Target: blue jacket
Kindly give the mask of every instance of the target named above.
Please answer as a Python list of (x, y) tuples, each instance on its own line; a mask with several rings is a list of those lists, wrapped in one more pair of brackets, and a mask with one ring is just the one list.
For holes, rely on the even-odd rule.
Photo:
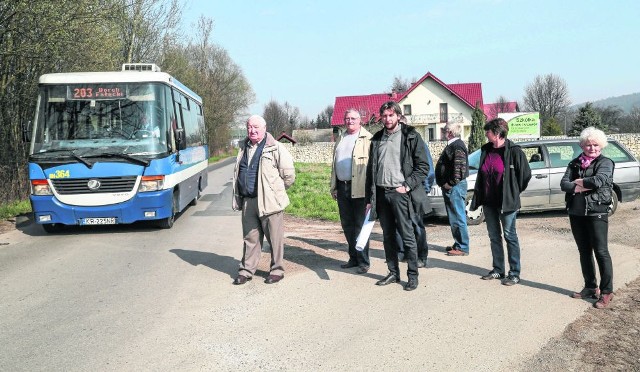
[(424, 181), (425, 191), (426, 189), (427, 194), (429, 194), (435, 180), (435, 172), (434, 168), (431, 154), (427, 144), (425, 142), (425, 147), (428, 165), (429, 167), (429, 171), (427, 176)]

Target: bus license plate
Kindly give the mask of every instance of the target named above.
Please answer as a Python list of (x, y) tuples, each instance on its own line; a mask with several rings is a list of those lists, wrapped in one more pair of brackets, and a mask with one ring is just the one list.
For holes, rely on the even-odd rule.
[(82, 219), (82, 224), (85, 225), (107, 225), (116, 224), (116, 218), (112, 217), (110, 218), (86, 218)]

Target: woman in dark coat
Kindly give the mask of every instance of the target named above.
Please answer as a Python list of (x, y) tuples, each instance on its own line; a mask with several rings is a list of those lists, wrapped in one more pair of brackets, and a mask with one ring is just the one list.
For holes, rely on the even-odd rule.
[[(584, 288), (579, 292), (574, 293), (572, 297), (580, 299), (585, 298), (599, 298), (594, 306), (601, 309), (607, 307), (613, 296), (613, 287), (612, 280), (613, 274), (612, 263), (608, 248), (608, 213), (612, 202), (614, 162), (600, 153), (607, 144), (606, 135), (600, 130), (590, 127), (583, 130), (580, 135), (580, 146), (583, 152), (569, 163), (566, 171), (561, 181), (561, 188), (566, 194), (566, 200), (571, 229), (578, 248), (582, 273), (584, 278)], [(594, 254), (600, 274), (600, 284), (598, 288), (594, 260)]]

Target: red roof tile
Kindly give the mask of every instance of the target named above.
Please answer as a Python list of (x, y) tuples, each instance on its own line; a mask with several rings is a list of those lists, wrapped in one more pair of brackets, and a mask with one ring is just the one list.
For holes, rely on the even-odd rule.
[(482, 108), (483, 104), (482, 90), (481, 83), (461, 83), (457, 84), (449, 84), (448, 87), (459, 96), (470, 106), (474, 109), (478, 103)]

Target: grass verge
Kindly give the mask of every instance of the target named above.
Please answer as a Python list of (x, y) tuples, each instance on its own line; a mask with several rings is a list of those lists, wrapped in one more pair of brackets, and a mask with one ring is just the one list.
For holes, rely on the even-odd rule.
[(291, 203), (285, 211), (289, 214), (294, 216), (306, 218), (320, 219), (332, 221), (339, 221), (339, 215), (337, 203), (330, 195), (330, 184), (331, 164), (309, 163), (295, 163), (296, 175), (296, 180), (294, 184), (287, 192), (289, 196)]
[(26, 214), (31, 212), (31, 205), (28, 199), (27, 200), (19, 201), (0, 205), (0, 219), (8, 219), (13, 218), (19, 215)]

